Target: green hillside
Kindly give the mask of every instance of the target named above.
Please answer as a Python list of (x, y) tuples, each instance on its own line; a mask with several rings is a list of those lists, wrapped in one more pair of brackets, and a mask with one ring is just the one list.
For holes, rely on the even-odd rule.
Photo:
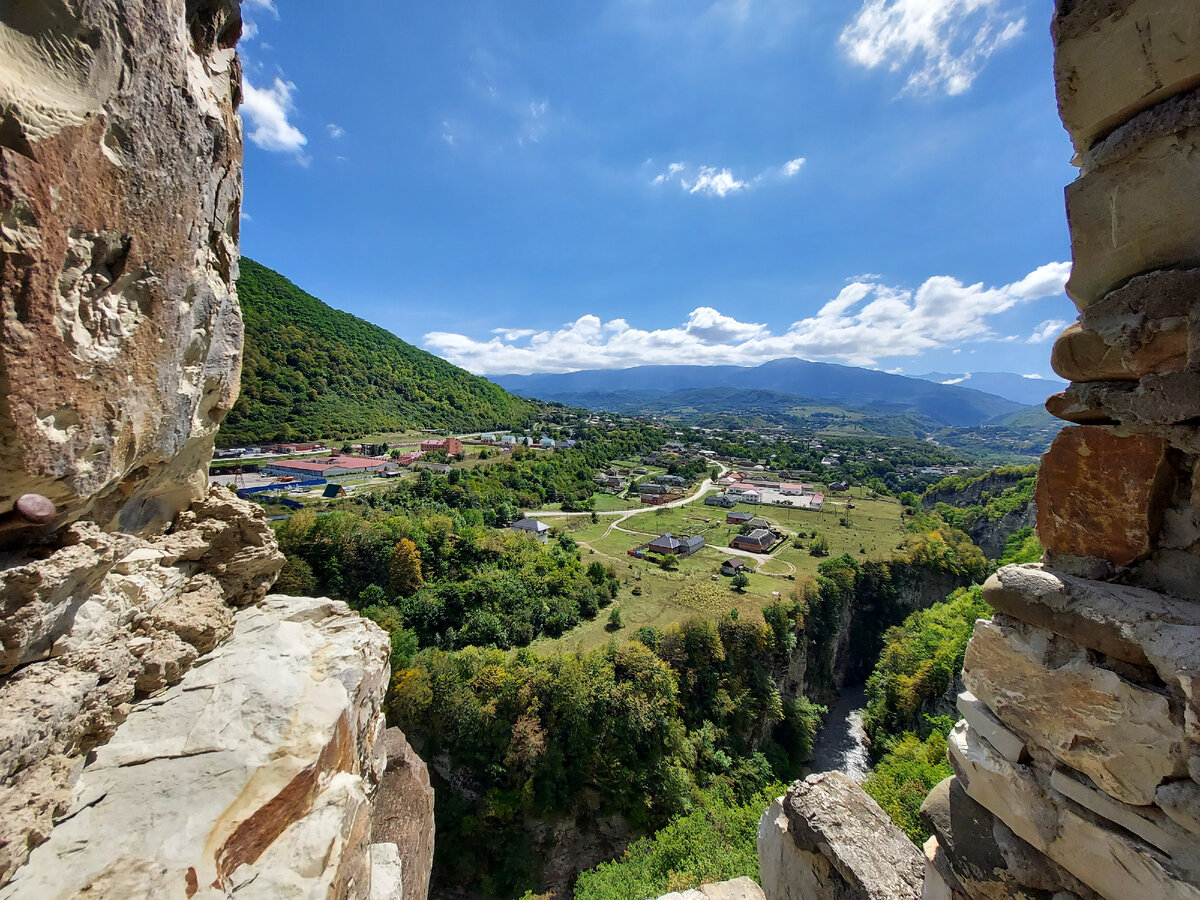
[(238, 291), (245, 324), (245, 346), (240, 398), (222, 426), (217, 442), (224, 447), (275, 439), (338, 439), (413, 428), (480, 429), (521, 426), (536, 419), (537, 404), (512, 395), (496, 385), (398, 339), (385, 329), (333, 308), (305, 292), (279, 274), (243, 256)]

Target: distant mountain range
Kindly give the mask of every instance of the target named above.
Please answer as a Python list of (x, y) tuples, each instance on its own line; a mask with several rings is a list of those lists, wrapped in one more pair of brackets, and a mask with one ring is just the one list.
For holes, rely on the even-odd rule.
[(997, 395), (1024, 405), (1043, 404), (1047, 397), (1066, 388), (1067, 382), (1057, 379), (1037, 378), (1011, 373), (981, 372), (960, 374), (932, 373), (912, 376), (920, 379), (944, 384), (955, 385)]
[[(823, 412), (833, 416), (848, 410), (864, 418), (897, 416), (928, 425), (971, 427), (996, 422), (1026, 412), (1027, 407), (1058, 389), (1051, 384), (1045, 396), (1024, 402), (974, 388), (976, 375), (970, 377), (971, 386), (938, 383), (958, 376), (915, 378), (849, 366), (781, 358), (755, 367), (719, 366), (644, 366), (618, 370), (591, 370), (560, 374), (508, 375), (491, 377), (492, 381), (517, 395), (615, 412), (653, 414), (678, 412), (693, 415), (707, 413), (763, 412), (811, 418)], [(1016, 374), (1001, 378), (1029, 381)], [(1020, 396), (1032, 396), (1027, 389)]]
[(537, 420), (542, 413), (537, 405), (509, 394), (495, 384), (405, 342), (383, 328), (327, 305), (273, 270), (243, 256), (237, 290), (246, 327), (240, 397), (221, 427), (217, 442), (225, 447), (276, 439), (341, 439), (416, 428), (466, 430), (521, 427)]

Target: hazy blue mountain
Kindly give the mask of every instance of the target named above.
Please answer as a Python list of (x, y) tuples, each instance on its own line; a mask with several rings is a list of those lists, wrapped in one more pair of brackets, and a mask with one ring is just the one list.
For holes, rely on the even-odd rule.
[[(520, 396), (563, 402), (588, 408), (628, 411), (637, 404), (644, 406), (651, 397), (698, 389), (726, 388), (749, 392), (764, 391), (790, 395), (800, 404), (824, 401), (884, 415), (919, 415), (944, 425), (974, 426), (1021, 410), (1024, 404), (975, 389), (849, 366), (781, 358), (755, 367), (719, 366), (645, 366), (619, 370), (593, 370), (562, 374), (510, 375), (491, 377), (494, 382)], [(721, 406), (728, 408), (730, 395), (721, 394)], [(693, 409), (697, 398), (686, 398)]]
[(1024, 405), (1042, 405), (1047, 397), (1066, 388), (1067, 382), (1056, 379), (1033, 379), (1014, 373), (998, 373), (992, 372), (952, 374), (936, 372), (912, 376), (919, 379), (941, 383), (953, 381), (958, 386), (997, 395)]

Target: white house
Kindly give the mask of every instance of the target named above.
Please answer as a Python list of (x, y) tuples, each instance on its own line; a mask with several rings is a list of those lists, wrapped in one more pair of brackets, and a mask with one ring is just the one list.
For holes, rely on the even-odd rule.
[(543, 543), (547, 543), (551, 527), (540, 521), (529, 518), (523, 518), (508, 525), (509, 529), (521, 533), (529, 534), (535, 537)]

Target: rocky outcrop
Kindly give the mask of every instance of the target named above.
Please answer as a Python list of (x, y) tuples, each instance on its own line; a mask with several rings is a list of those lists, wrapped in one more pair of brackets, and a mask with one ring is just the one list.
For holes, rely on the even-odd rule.
[(382, 698), (388, 676), (386, 635), (338, 602), (275, 595), (236, 614), (231, 637), (152, 702), (136, 704), (113, 738), (86, 761), (72, 786), (70, 798), (48, 838), (0, 892), (0, 898), (66, 898), (88, 891), (99, 896), (365, 896), (370, 880), (368, 845), (371, 833), (369, 797), (384, 771)]
[(86, 517), (107, 530), (144, 534), (163, 527), (206, 490), (203, 465), (211, 455), (214, 433), (237, 396), (243, 330), (235, 293), (241, 189), (240, 69), (234, 48), (241, 26), (237, 3), (139, 0), (127, 3), (9, 3), (0, 12), (0, 302), (4, 311), (0, 340), (0, 455), (0, 514), (29, 491), (46, 496), (59, 506), (59, 523)]
[(434, 793), (426, 765), (409, 744), (399, 728), (390, 728), (385, 732), (384, 741), (386, 765), (374, 805), (371, 833), (371, 843), (395, 845), (402, 864), (403, 900), (426, 900), (434, 850)]
[(1200, 182), (1200, 6), (1175, 0), (1058, 0), (1054, 29), (1059, 107), (1076, 147), (1081, 176), (1066, 192), (1075, 268), (1067, 288), (1081, 315), (1056, 341), (1051, 363), (1072, 385), (1046, 403), (1048, 410), (1078, 425), (1061, 432), (1043, 461), (1037, 491), (1037, 528), (1047, 552), (1042, 564), (1001, 568), (986, 584), (983, 593), (998, 615), (977, 625), (966, 653), (959, 721), (948, 742), (955, 777), (928, 796), (923, 814), (935, 837), (925, 846), (927, 898), (1200, 898), (1200, 462), (1200, 341), (1200, 215), (1190, 200)]
[(758, 829), (760, 880), (767, 900), (917, 900), (921, 895), (924, 878), (924, 858), (870, 796), (839, 772), (825, 772), (795, 783), (784, 796), (773, 802), (760, 821)]
[(380, 629), (332, 601), (265, 596), (284, 562), (261, 510), (206, 484), (215, 431), (237, 396), (243, 330), (235, 292), (241, 179), (240, 68), (234, 48), (242, 26), (236, 0), (80, 1), (0, 4), (0, 574), (0, 889), (0, 897), (399, 897), (405, 860), (395, 844), (371, 843), (370, 800), (384, 771), (382, 705), (389, 647)]

